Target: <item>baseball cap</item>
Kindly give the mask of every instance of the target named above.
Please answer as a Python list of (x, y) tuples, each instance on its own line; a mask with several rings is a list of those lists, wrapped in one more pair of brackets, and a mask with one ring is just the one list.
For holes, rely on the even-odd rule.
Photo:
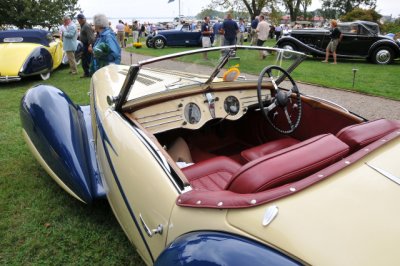
[(85, 19), (85, 16), (82, 14), (78, 14), (77, 17), (77, 19)]

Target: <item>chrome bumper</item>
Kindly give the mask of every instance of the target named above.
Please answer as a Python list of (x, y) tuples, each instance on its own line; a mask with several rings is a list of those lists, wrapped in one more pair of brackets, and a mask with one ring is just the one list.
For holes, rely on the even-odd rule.
[(0, 83), (5, 83), (10, 82), (17, 81), (21, 80), (21, 77), (19, 76), (0, 76)]

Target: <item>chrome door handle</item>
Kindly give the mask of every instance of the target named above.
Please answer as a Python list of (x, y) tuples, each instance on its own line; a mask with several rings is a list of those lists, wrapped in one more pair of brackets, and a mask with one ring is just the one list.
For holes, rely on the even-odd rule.
[(139, 214), (140, 220), (145, 231), (148, 236), (151, 237), (155, 234), (159, 234), (162, 235), (163, 231), (163, 225), (161, 224), (160, 223), (156, 229), (150, 229), (145, 222), (141, 214)]

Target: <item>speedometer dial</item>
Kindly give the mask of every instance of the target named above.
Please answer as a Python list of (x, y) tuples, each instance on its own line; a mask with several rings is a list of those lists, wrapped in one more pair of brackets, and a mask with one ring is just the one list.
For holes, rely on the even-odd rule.
[(227, 114), (231, 115), (235, 115), (239, 112), (240, 108), (240, 104), (238, 99), (236, 97), (232, 96), (229, 96), (225, 99), (224, 104), (224, 108)]
[(188, 123), (192, 124), (196, 124), (200, 121), (201, 117), (201, 112), (199, 107), (197, 104), (190, 102), (192, 103), (187, 104), (184, 109), (184, 113), (185, 119)]

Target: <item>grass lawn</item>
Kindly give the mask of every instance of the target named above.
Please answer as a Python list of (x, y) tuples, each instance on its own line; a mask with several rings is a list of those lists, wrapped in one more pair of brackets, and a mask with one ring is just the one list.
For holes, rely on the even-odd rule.
[[(365, 60), (349, 60), (339, 59), (337, 65), (321, 63), (321, 58), (309, 58), (297, 68), (293, 73), (295, 80), (327, 87), (358, 91), (367, 94), (374, 95), (397, 100), (400, 100), (400, 93), (398, 75), (400, 72), (400, 60), (396, 60), (392, 65), (378, 65), (370, 63)], [(133, 48), (126, 48), (129, 52), (152, 56), (157, 56), (189, 50), (194, 48), (182, 47), (167, 47), (163, 49), (159, 49), (147, 48), (143, 40), (143, 48), (139, 49)], [(263, 69), (260, 65), (266, 63), (263, 61), (256, 60), (252, 62), (254, 69)], [(266, 45), (273, 47), (275, 44), (275, 40), (269, 40)], [(357, 69), (354, 86), (353, 85), (353, 69)]]
[(0, 138), (0, 265), (62, 265), (66, 264), (81, 265), (143, 265), (142, 261), (122, 231), (106, 201), (99, 202), (92, 206), (87, 206), (74, 199), (61, 189), (47, 174), (36, 161), (28, 149), (22, 137), (19, 115), (19, 108), (20, 100), (28, 88), (39, 83), (46, 83), (51, 84), (65, 91), (76, 104), (87, 104), (89, 100), (88, 94), (90, 79), (80, 79), (78, 75), (74, 76), (68, 75), (68, 68), (60, 68), (53, 73), (51, 78), (45, 82), (33, 78), (10, 84), (0, 84), (0, 108), (1, 112), (0, 121), (1, 125)]

